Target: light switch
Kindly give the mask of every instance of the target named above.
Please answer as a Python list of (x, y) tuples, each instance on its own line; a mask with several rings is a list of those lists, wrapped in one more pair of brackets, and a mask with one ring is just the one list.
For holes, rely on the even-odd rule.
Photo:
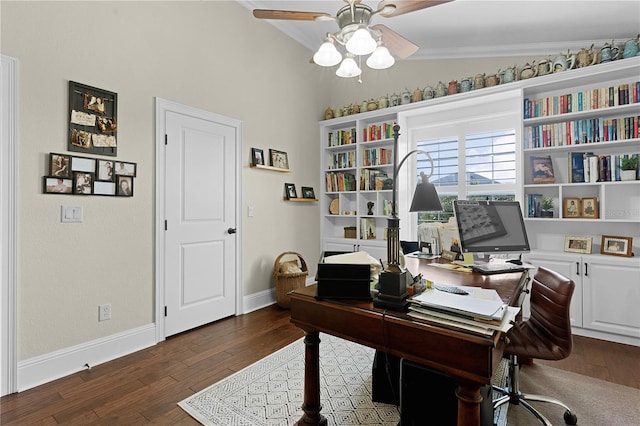
[(249, 205), (248, 208), (248, 217), (253, 217), (254, 215), (254, 207), (253, 205)]
[(83, 219), (83, 210), (82, 206), (69, 206), (61, 205), (61, 223), (81, 223)]

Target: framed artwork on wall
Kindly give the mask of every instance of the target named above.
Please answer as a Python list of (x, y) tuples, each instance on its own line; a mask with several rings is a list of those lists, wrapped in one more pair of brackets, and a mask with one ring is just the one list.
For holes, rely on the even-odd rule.
[(74, 82), (69, 80), (69, 103), (68, 142), (67, 147), (69, 151), (110, 156), (117, 156), (117, 93)]

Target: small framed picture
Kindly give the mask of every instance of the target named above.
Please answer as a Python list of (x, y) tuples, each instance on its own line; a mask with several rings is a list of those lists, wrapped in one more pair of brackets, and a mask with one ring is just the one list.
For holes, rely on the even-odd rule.
[(285, 183), (285, 189), (286, 199), (292, 199), (297, 198), (297, 194), (296, 189), (294, 184), (290, 183)]
[(104, 160), (98, 159), (96, 164), (97, 172), (96, 180), (101, 181), (113, 181), (114, 177), (114, 162), (110, 160)]
[(117, 178), (116, 196), (129, 197), (133, 196), (133, 176), (119, 175)]
[(93, 195), (113, 196), (117, 195), (116, 194), (116, 183), (112, 181), (100, 181), (96, 180), (94, 183), (94, 190)]
[(94, 173), (81, 172), (73, 172), (73, 194), (79, 194), (86, 195), (93, 194), (93, 185), (95, 177)]
[(564, 208), (563, 211), (563, 218), (577, 218), (581, 217), (581, 202), (580, 198), (572, 197), (565, 197), (563, 201)]
[(273, 149), (269, 149), (270, 155), (270, 165), (273, 167), (285, 169), (289, 169), (288, 157), (286, 152), (280, 151)]
[(310, 199), (315, 199), (314, 189), (311, 187), (303, 187), (305, 186), (301, 187), (302, 195), (303, 198)]
[(96, 160), (93, 158), (81, 157), (71, 156), (71, 170), (74, 172), (80, 172), (95, 173), (96, 165)]
[(122, 162), (115, 162), (115, 167), (114, 174), (117, 176), (136, 176), (136, 164), (134, 163)]
[(601, 241), (601, 247), (600, 252), (601, 254), (628, 257), (632, 257), (632, 237), (613, 236), (603, 235)]
[(252, 164), (252, 165), (256, 166), (257, 165), (265, 165), (264, 157), (264, 153), (262, 149), (256, 148), (251, 148)]
[(73, 193), (73, 182), (71, 178), (53, 177), (44, 177), (44, 181), (43, 190), (44, 193), (67, 194)]
[(49, 170), (49, 175), (51, 176), (70, 179), (71, 177), (71, 156), (67, 155), (54, 153), (50, 153)]
[(565, 243), (564, 252), (570, 252), (587, 254), (591, 254), (592, 242), (592, 237), (582, 236), (565, 236)]
[(596, 197), (587, 197), (581, 199), (581, 216), (584, 218), (591, 218), (595, 219), (598, 218), (598, 202)]

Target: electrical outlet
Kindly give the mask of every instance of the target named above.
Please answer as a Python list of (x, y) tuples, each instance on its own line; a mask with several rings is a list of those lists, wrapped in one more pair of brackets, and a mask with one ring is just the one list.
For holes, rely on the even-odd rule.
[(100, 305), (99, 306), (99, 321), (103, 321), (110, 320), (111, 318), (111, 304), (102, 304)]

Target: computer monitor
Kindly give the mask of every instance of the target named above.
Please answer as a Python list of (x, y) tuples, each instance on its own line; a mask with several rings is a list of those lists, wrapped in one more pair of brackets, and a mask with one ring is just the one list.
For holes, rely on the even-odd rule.
[(484, 253), (485, 257), (494, 253), (519, 253), (531, 251), (519, 202), (515, 201), (479, 201), (455, 200), (453, 206), (460, 238), (461, 252), (466, 253)]

